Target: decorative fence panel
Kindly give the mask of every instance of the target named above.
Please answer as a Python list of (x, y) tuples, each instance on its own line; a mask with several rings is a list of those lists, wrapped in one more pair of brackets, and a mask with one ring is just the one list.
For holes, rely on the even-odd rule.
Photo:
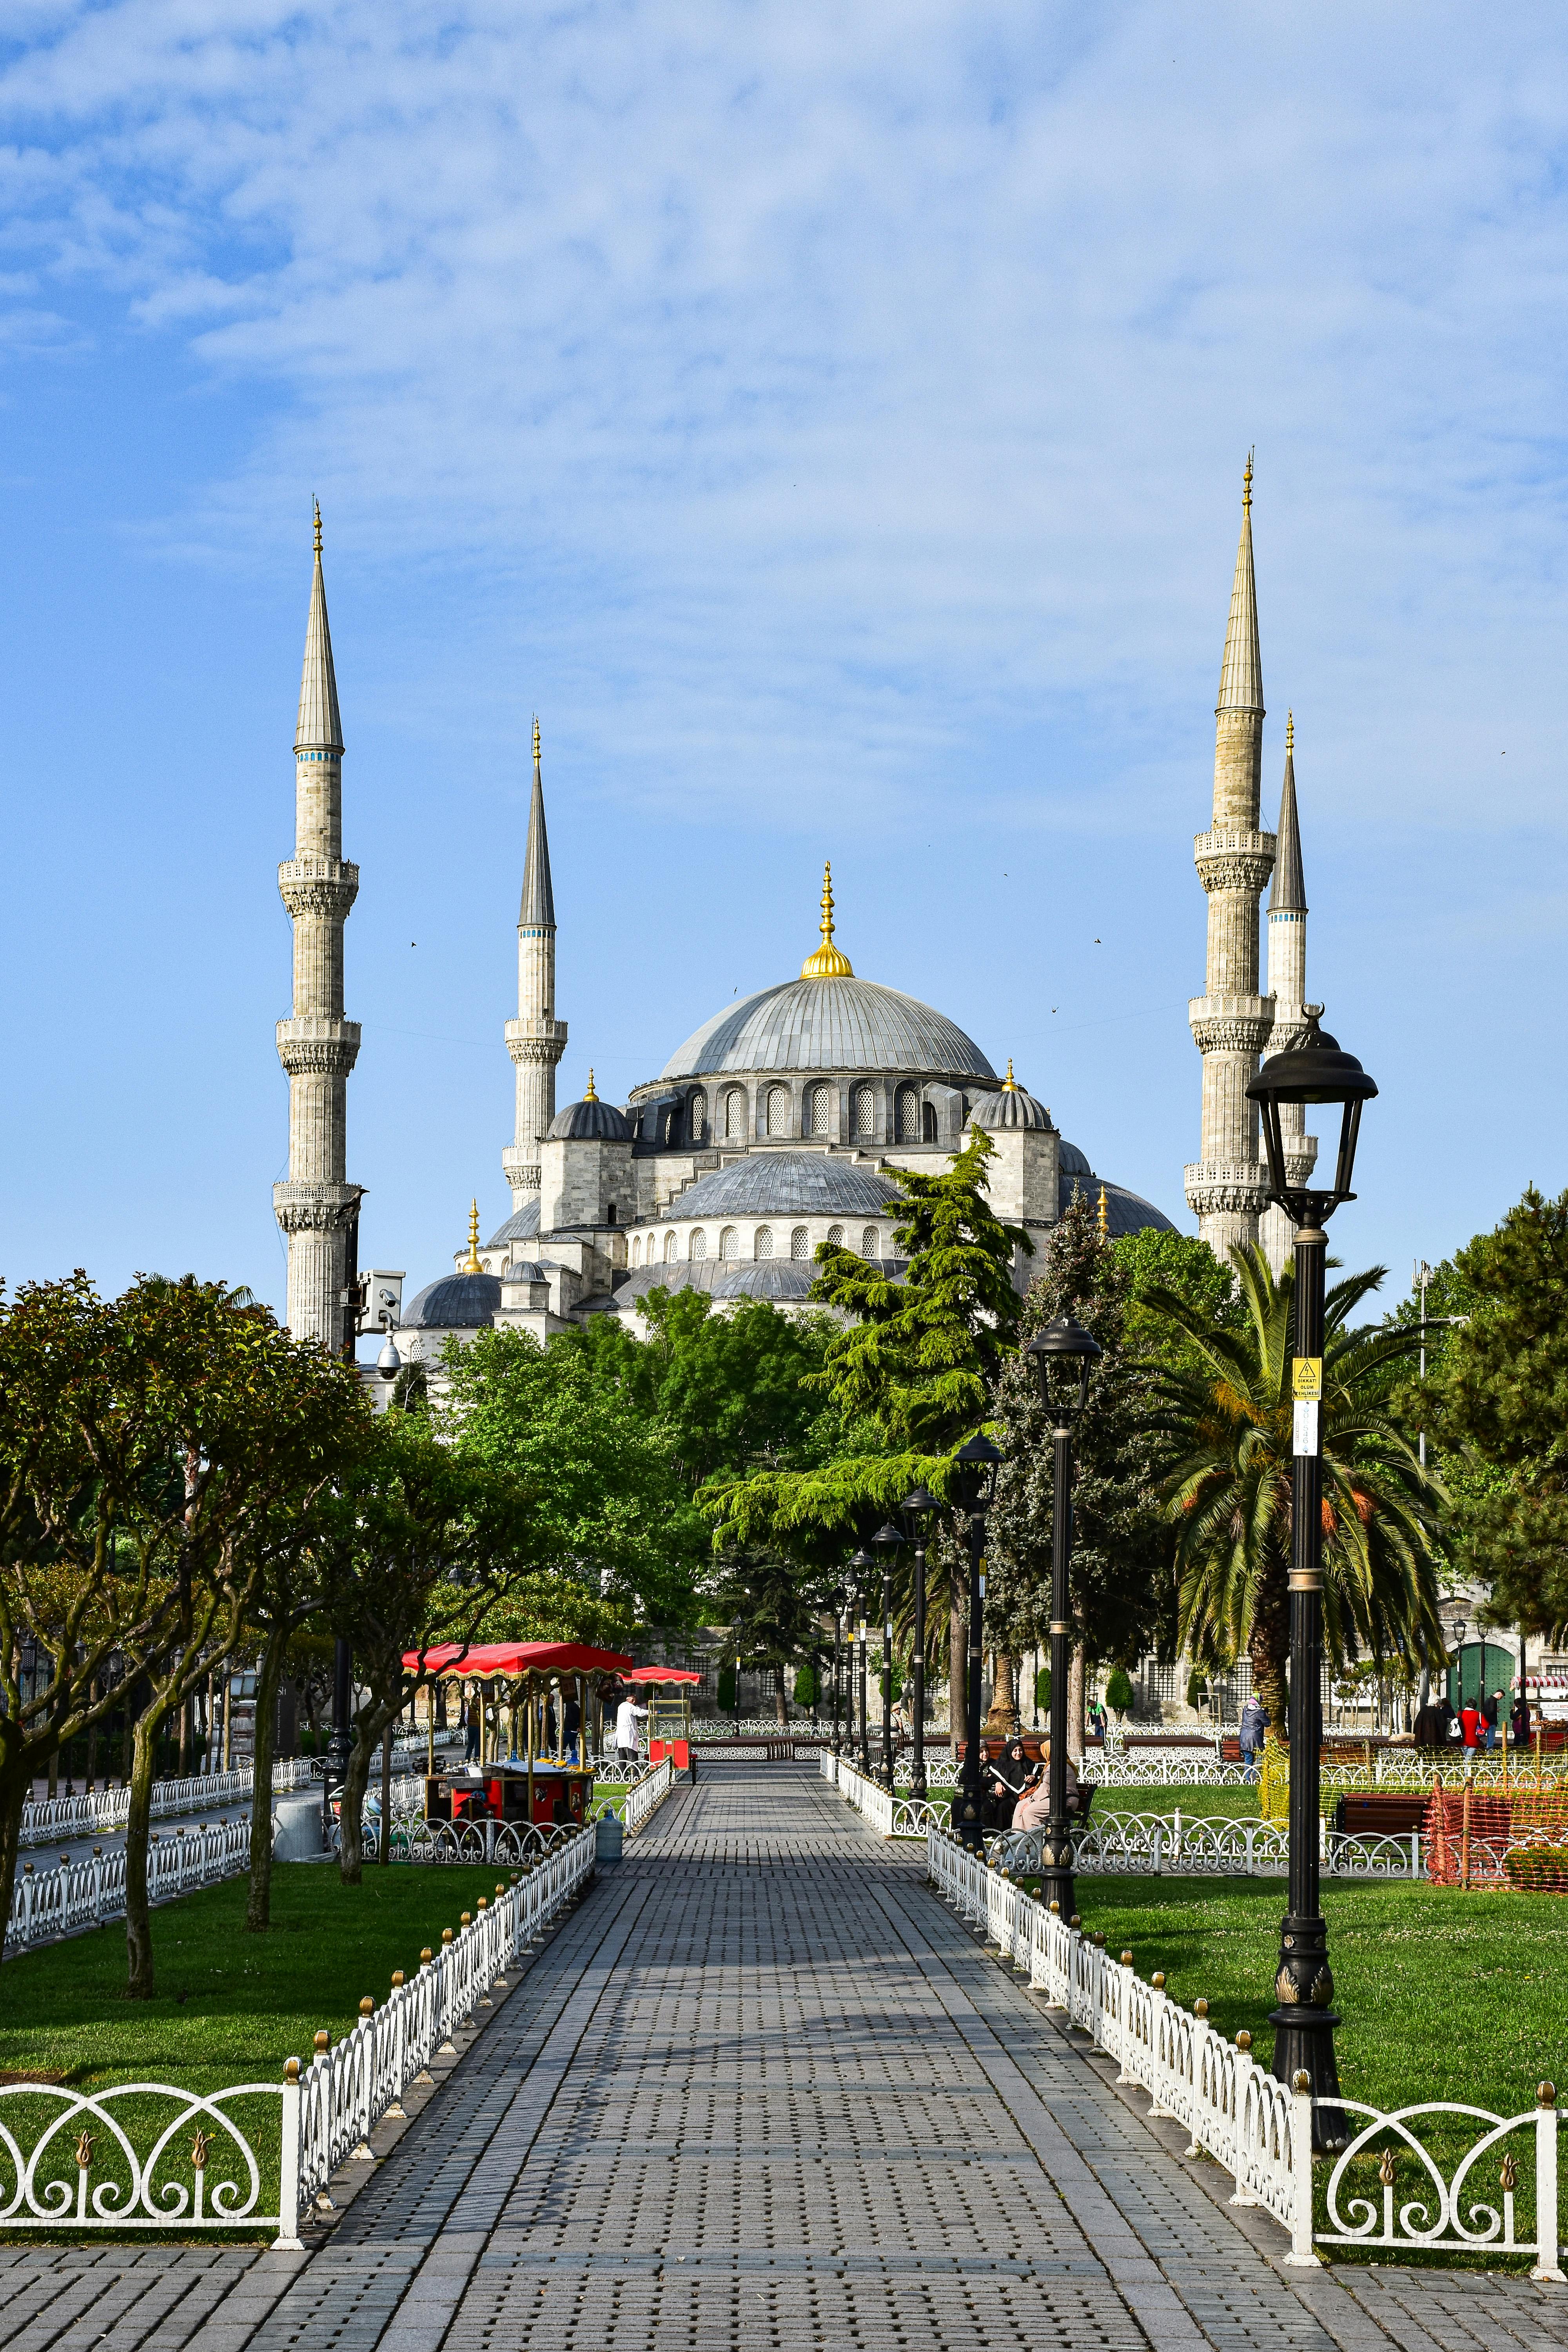
[[(51, 1871), (37, 1872), (29, 1863), (17, 1873), (11, 1916), (5, 1939), (6, 1952), (21, 1951), (125, 1913), (126, 1857), (122, 1847), (111, 1853), (62, 1863)], [(247, 1818), (153, 1833), (148, 1851), (149, 1899), (156, 1904), (238, 1874), (248, 1868), (250, 1825)]]
[[(1251, 2058), (1249, 2035), (1231, 2043), (1208, 2022), (1205, 2001), (1189, 2013), (1167, 1996), (1162, 1977), (1140, 1980), (1128, 1956), (1113, 1960), (1098, 1937), (1087, 1937), (942, 1829), (927, 1837), (931, 1883), (998, 1954), (1119, 2063), (1119, 2082), (1141, 2085), (1150, 2095), (1152, 2115), (1173, 2117), (1188, 2131), (1188, 2156), (1207, 2151), (1233, 2175), (1233, 2203), (1260, 2205), (1291, 2234), (1290, 2263), (1316, 2264), (1318, 2245), (1371, 2246), (1439, 2253), (1531, 2253), (1535, 2279), (1562, 2283), (1555, 2093), (1544, 2084), (1536, 2108), (1509, 2118), (1467, 2105), (1430, 2101), (1386, 2114), (1349, 2099), (1321, 2103), (1364, 2118), (1326, 2175), (1324, 2229), (1316, 2227), (1311, 2097), (1305, 2074), (1287, 2088)], [(1481, 2195), (1476, 2167), (1501, 2148), (1498, 2191)], [(1448, 2170), (1440, 2141), (1458, 2130), (1472, 2142)], [(1438, 2119), (1437, 2149), (1422, 2140), (1414, 2126), (1419, 2116)], [(1396, 2196), (1401, 2168), (1415, 2165), (1415, 2194)]]
[[(308, 2066), (289, 2058), (282, 2084), (244, 2084), (205, 2096), (164, 2084), (136, 2084), (89, 2094), (35, 2084), (0, 2085), (0, 2228), (126, 2234), (275, 2227), (277, 2248), (300, 2250), (300, 2219), (346, 2158), (369, 2152), (368, 2134), (438, 2054), (455, 2054), (455, 2031), (472, 2021), (492, 1988), (593, 1872), (595, 1839), (591, 1825), (574, 1833), (466, 1920), (378, 2010), (367, 2003), (356, 2026), (333, 2047), (320, 2047)], [(246, 2101), (279, 2102), (276, 2125), (234, 2114)], [(276, 2210), (264, 2209), (275, 2130), (278, 2157)]]
[[(125, 1826), (129, 1811), (129, 1790), (121, 1786), (27, 1802), (23, 1809), (19, 1843), (25, 1846), (111, 1832)], [(150, 1810), (154, 1820), (249, 1801), (253, 1787), (254, 1772), (249, 1766), (235, 1770), (155, 1781)], [(307, 1786), (320, 1776), (321, 1759), (296, 1757), (274, 1764), (272, 1780), (274, 1793)], [(426, 1742), (416, 1740), (395, 1745), (394, 1765), (417, 1766), (426, 1752)], [(460, 1735), (444, 1734), (437, 1740), (439, 1746)]]

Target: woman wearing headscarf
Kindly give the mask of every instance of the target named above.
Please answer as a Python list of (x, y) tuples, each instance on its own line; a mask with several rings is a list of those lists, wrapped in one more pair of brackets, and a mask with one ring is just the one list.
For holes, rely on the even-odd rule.
[(992, 1785), (991, 1791), (996, 1829), (1005, 1830), (1014, 1825), (1016, 1806), (1038, 1778), (1038, 1768), (1031, 1762), (1020, 1736), (1015, 1733), (1005, 1740), (1001, 1756), (990, 1769)]
[[(1048, 1768), (1050, 1750), (1048, 1738), (1043, 1745), (1041, 1760), (1031, 1786), (1016, 1805), (1011, 1825), (1016, 1831), (1038, 1829), (1047, 1825), (1049, 1816)], [(1066, 1801), (1068, 1816), (1077, 1820), (1083, 1811), (1079, 1777), (1069, 1754), (1066, 1763)]]

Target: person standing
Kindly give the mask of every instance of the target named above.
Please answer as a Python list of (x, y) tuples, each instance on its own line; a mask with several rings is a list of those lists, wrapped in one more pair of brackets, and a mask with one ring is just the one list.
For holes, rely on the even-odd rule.
[(641, 1726), (647, 1718), (647, 1707), (638, 1705), (629, 1691), (622, 1697), (617, 1709), (616, 1733), (617, 1754), (623, 1762), (636, 1762), (639, 1752)]
[(1247, 1780), (1256, 1781), (1259, 1776), (1259, 1759), (1265, 1747), (1268, 1725), (1267, 1714), (1256, 1695), (1250, 1693), (1240, 1712), (1239, 1740), (1245, 1774)]

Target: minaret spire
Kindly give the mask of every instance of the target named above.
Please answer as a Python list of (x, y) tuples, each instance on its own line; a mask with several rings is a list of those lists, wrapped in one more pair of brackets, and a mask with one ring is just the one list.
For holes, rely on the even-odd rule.
[(1190, 1022), (1204, 1061), (1200, 1160), (1185, 1169), (1186, 1197), (1200, 1221), (1200, 1232), (1223, 1261), (1231, 1246), (1256, 1241), (1266, 1195), (1258, 1159), (1257, 1110), (1245, 1093), (1272, 1024), (1273, 1005), (1259, 994), (1259, 899), (1274, 862), (1275, 837), (1259, 830), (1263, 699), (1252, 534), (1252, 457), (1244, 472), (1242, 518), (1217, 699), (1212, 828), (1194, 842), (1194, 858), (1208, 900), (1205, 994), (1189, 1004)]
[[(1293, 713), (1288, 716), (1286, 754), (1275, 866), (1268, 915), (1268, 986), (1274, 1003), (1274, 1025), (1266, 1048), (1271, 1055), (1294, 1046), (1305, 1033), (1305, 955), (1307, 907), (1297, 808)], [(1296, 1103), (1280, 1106), (1281, 1131), (1289, 1183), (1304, 1187), (1317, 1159), (1317, 1139), (1305, 1134), (1305, 1108)], [(1270, 1205), (1261, 1218), (1259, 1238), (1277, 1276), (1292, 1259), (1295, 1230), (1282, 1210)]]
[(540, 1192), (542, 1175), (541, 1145), (555, 1114), (555, 1073), (567, 1042), (567, 1025), (555, 1017), (555, 919), (542, 784), (540, 722), (535, 716), (532, 734), (533, 776), (518, 929), (519, 950), (518, 1018), (506, 1024), (505, 1041), (516, 1068), (514, 1141), (502, 1153), (503, 1172), (511, 1190), (514, 1214)]
[(288, 1326), (296, 1338), (315, 1339), (337, 1352), (353, 1353), (353, 1313), (342, 1301), (357, 1278), (357, 1226), (362, 1188), (346, 1181), (346, 1080), (360, 1050), (360, 1025), (343, 1018), (343, 927), (358, 890), (358, 867), (342, 859), (342, 730), (322, 570), (321, 512), (313, 500), (314, 558), (296, 735), (296, 855), (279, 867), (279, 891), (293, 924), (292, 1015), (277, 1025), (278, 1052), (289, 1081), (289, 1179), (274, 1187), (274, 1211), (288, 1238)]

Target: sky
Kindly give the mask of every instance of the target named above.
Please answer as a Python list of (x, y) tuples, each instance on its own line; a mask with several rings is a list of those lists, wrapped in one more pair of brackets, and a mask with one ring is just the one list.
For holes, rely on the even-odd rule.
[(280, 1307), (285, 1265), (269, 1187), (285, 1171), (288, 1104), (272, 1025), (289, 1008), (289, 941), (274, 869), (292, 851), (294, 722), (317, 495), (344, 729), (344, 848), (363, 877), (347, 936), (347, 1011), (364, 1029), (349, 1098), (349, 1177), (365, 1185), (360, 1262), (407, 1270), (409, 1291), (449, 1266), (476, 1193), (487, 1232), (507, 1213), (515, 964), (532, 713), (542, 730), (567, 1045), (560, 1092), (621, 1099), (724, 1003), (792, 975), (814, 943), (824, 859), (855, 970), (938, 1005), (1042, 1098), (1096, 1167), (1191, 1229), (1181, 1171), (1197, 1153), (1199, 1074), (1186, 1001), (1203, 989), (1205, 904), (1191, 850), (1210, 813), (1214, 703), (1249, 447), (1266, 700), (1264, 821), (1272, 823), (1293, 709), (1313, 996), (1380, 1084), (1334, 1243), (1348, 1264), (1436, 1262), (1535, 1184), (1568, 1184), (1568, 1108), (1558, 1070), (1565, 935), (1562, 651), (1568, 614), (1563, 370), (1568, 40), (1556, 8), (1118, 6), (798, 0), (277, 5), (273, 0), (12, 0), (0, 36), (0, 660), (6, 699), (3, 1275), (10, 1286), (84, 1266), (108, 1290), (146, 1268), (241, 1281)]

